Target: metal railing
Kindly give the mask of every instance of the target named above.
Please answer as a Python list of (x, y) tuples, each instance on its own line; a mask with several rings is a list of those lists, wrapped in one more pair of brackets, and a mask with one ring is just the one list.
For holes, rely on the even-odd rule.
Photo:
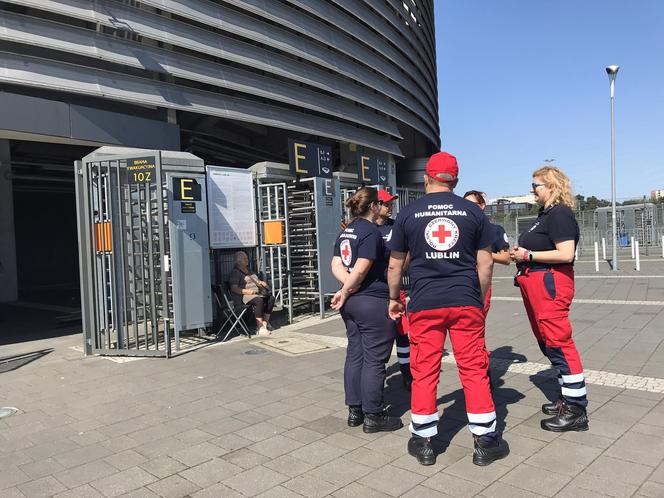
[[(634, 242), (637, 241), (641, 252), (649, 252), (652, 247), (653, 254), (657, 253), (661, 255), (664, 233), (664, 204), (655, 206), (646, 219), (639, 211), (633, 218), (633, 226), (628, 227), (622, 219), (618, 216), (619, 226), (617, 242), (619, 248), (631, 248)], [(593, 251), (596, 241), (601, 249), (603, 243), (609, 253), (612, 248), (612, 232), (610, 222), (602, 227), (594, 210), (575, 212), (580, 231), (580, 238), (578, 246), (581, 251)], [(519, 234), (528, 229), (537, 217), (536, 215), (527, 215), (516, 213), (502, 213), (491, 216), (492, 222), (501, 225), (505, 230), (511, 241), (516, 241)], [(654, 251), (657, 247), (661, 251)]]

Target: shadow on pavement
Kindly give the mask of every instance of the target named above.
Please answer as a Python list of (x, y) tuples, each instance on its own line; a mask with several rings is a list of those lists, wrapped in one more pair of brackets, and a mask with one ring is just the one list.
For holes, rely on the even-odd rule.
[(60, 319), (64, 312), (7, 304), (1, 304), (0, 309), (0, 345), (7, 345), (66, 336), (82, 332), (80, 320), (72, 322), (64, 322)]
[(542, 392), (548, 401), (553, 402), (559, 398), (560, 394), (560, 386), (553, 369), (546, 369), (529, 376), (529, 380)]
[(14, 344), (66, 336), (81, 333), (81, 324), (77, 321), (73, 323), (64, 323), (58, 318), (62, 316), (63, 311), (54, 311), (34, 308), (14, 306), (10, 304), (1, 304), (0, 309), (0, 345)]
[(0, 358), (0, 373), (4, 373), (12, 371), (22, 367), (47, 355), (54, 350), (50, 348), (27, 353), (3, 357)]

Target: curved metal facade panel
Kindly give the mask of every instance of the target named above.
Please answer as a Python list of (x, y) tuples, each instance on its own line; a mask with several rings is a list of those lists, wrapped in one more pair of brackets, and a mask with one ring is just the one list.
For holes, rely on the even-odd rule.
[[(358, 59), (374, 69), (381, 72), (400, 84), (407, 82), (406, 89), (410, 86), (409, 77), (422, 90), (425, 101), (419, 101), (427, 106), (433, 103), (429, 98), (435, 86), (430, 74), (424, 71), (392, 46), (388, 41), (332, 5), (318, 1), (304, 0), (287, 0), (292, 4), (313, 14), (320, 19), (325, 19), (328, 24), (313, 18), (306, 16), (276, 0), (224, 0), (239, 7), (260, 15), (307, 35), (320, 42), (327, 43), (332, 39), (336, 40), (335, 47)], [(417, 71), (428, 85), (424, 85), (416, 76)], [(384, 59), (372, 54), (371, 49), (383, 55)], [(371, 26), (371, 20), (364, 16), (363, 20)], [(351, 36), (363, 42), (359, 45)], [(363, 13), (368, 14), (366, 8)]]
[(233, 67), (226, 66), (164, 50), (102, 36), (92, 31), (38, 20), (6, 12), (0, 19), (0, 39), (54, 49), (141, 69), (148, 69), (156, 72), (203, 83), (220, 88), (226, 88), (272, 99), (295, 106), (299, 106), (361, 124), (389, 134), (402, 139), (394, 121), (382, 119), (376, 114), (335, 98), (293, 84), (270, 78), (257, 79), (254, 73)]
[[(0, 4), (1, 81), (7, 84), (89, 96), (99, 99), (225, 118), (366, 146), (400, 156), (432, 152), (439, 147), (435, 56), (431, 25), (432, 0), (244, 0), (4, 0)], [(35, 47), (45, 49), (36, 54)]]
[(0, 82), (11, 83), (100, 97), (119, 101), (181, 110), (281, 128), (325, 136), (346, 142), (357, 140), (358, 144), (400, 155), (397, 144), (385, 137), (361, 130), (354, 127), (314, 116), (269, 105), (241, 99), (140, 78), (36, 58), (15, 55), (0, 52)]

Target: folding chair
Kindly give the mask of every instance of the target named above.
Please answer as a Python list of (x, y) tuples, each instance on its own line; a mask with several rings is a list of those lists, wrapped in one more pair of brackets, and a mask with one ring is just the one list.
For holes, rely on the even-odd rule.
[(223, 323), (216, 334), (217, 339), (221, 336), (227, 324), (231, 324), (223, 338), (222, 342), (226, 340), (233, 331), (237, 329), (239, 333), (251, 338), (250, 332), (244, 320), (244, 314), (252, 307), (247, 305), (236, 305), (230, 297), (230, 290), (226, 283), (226, 289), (221, 285), (213, 285), (212, 288), (218, 308), (225, 319)]

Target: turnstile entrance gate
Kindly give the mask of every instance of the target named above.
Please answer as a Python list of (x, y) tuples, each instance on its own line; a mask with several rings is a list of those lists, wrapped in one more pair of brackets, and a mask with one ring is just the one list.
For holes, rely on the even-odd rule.
[(288, 309), (290, 322), (297, 311), (313, 312), (318, 310), (322, 318), (325, 312), (325, 296), (332, 294), (340, 288), (330, 269), (334, 243), (340, 231), (340, 196), (338, 181), (324, 178), (307, 178), (296, 181), (271, 182), (268, 176), (258, 180), (257, 189), (260, 236), (259, 261), (277, 299), (277, 305)]
[(338, 182), (333, 179), (315, 177), (301, 180), (288, 185), (288, 224), (291, 272), (292, 298), (292, 308), (308, 307), (313, 311), (317, 306), (322, 319), (325, 312), (325, 296), (338, 291), (339, 285), (332, 273), (330, 264), (333, 254), (333, 247), (340, 230), (339, 220), (340, 204), (340, 196)]
[(257, 184), (258, 216), (260, 231), (260, 243), (259, 262), (271, 288), (274, 292), (276, 309), (287, 309), (289, 314), (289, 323), (293, 320), (291, 259), (290, 249), (288, 199), (288, 191), (286, 183), (262, 184)]
[(137, 150), (103, 147), (76, 163), (76, 183), (83, 326), (85, 354), (93, 354), (170, 357), (173, 349), (180, 350), (181, 331), (196, 329), (198, 333), (212, 322), (205, 174), (203, 161), (188, 153)]

